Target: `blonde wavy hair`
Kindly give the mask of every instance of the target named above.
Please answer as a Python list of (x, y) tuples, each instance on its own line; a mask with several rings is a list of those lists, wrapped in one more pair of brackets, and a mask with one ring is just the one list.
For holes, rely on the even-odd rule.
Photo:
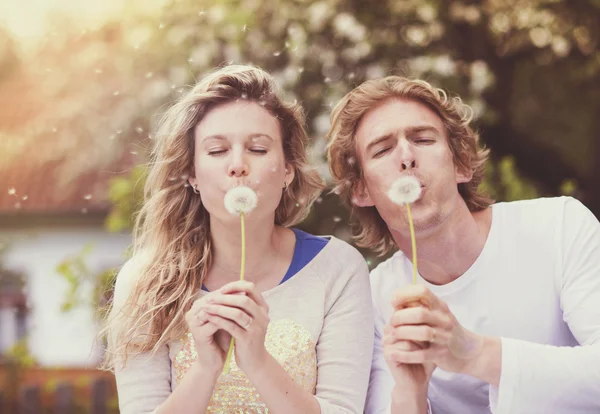
[(479, 147), (479, 134), (470, 127), (472, 119), (472, 110), (458, 97), (451, 98), (441, 89), (436, 88), (425, 81), (396, 76), (389, 76), (384, 78), (367, 81), (344, 96), (340, 102), (335, 106), (331, 115), (331, 127), (327, 137), (329, 141), (327, 150), (330, 170), (335, 184), (334, 190), (351, 209), (358, 220), (355, 237), (359, 246), (368, 248), (382, 256), (395, 248), (395, 242), (386, 224), (375, 207), (357, 207), (352, 203), (353, 191), (363, 178), (362, 172), (356, 150), (355, 135), (358, 125), (366, 113), (386, 101), (395, 98), (412, 100), (425, 105), (440, 117), (446, 129), (450, 149), (453, 155), (454, 164), (463, 171), (473, 173), (470, 182), (458, 184), (458, 190), (471, 212), (481, 210), (491, 205), (492, 200), (477, 190), (484, 176), (484, 167), (487, 160), (489, 151)]
[(291, 226), (304, 219), (324, 186), (322, 179), (308, 164), (306, 153), (307, 136), (303, 110), (297, 103), (284, 103), (271, 75), (261, 69), (249, 66), (232, 65), (219, 69), (205, 77), (168, 110), (161, 121), (155, 139), (145, 190), (145, 200), (134, 224), (133, 257), (125, 267), (133, 268), (136, 280), (123, 306), (116, 310), (114, 301), (103, 331), (108, 340), (103, 369), (113, 370), (117, 361), (126, 363), (127, 359), (142, 352), (155, 352), (167, 342), (181, 338), (186, 330), (184, 315), (195, 299), (211, 266), (212, 251), (208, 212), (187, 182), (187, 177), (193, 174), (194, 144), (194, 128), (208, 111), (217, 106), (240, 99), (257, 102), (277, 119), (281, 127), (283, 149), (286, 162), (295, 172), (295, 178), (284, 192), (275, 213), (275, 225)]

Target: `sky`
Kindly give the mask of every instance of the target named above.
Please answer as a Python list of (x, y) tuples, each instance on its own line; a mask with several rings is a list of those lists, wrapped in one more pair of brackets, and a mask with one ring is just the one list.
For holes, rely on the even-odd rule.
[(42, 0), (0, 0), (0, 25), (8, 28), (15, 38), (24, 45), (33, 44), (38, 41), (50, 30), (46, 21), (49, 13), (58, 12), (75, 18), (81, 29), (93, 29), (107, 20), (123, 15), (126, 9), (130, 12), (143, 6), (145, 13), (165, 3), (166, 0)]

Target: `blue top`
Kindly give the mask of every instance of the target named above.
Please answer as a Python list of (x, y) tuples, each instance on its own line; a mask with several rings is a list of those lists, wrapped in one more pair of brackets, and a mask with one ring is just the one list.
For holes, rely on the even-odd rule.
[[(329, 241), (327, 238), (315, 236), (295, 228), (291, 228), (296, 237), (295, 247), (292, 260), (286, 273), (279, 284), (281, 284), (288, 280), (296, 274), (303, 268), (326, 246)], [(201, 286), (203, 290), (208, 291), (205, 286)]]

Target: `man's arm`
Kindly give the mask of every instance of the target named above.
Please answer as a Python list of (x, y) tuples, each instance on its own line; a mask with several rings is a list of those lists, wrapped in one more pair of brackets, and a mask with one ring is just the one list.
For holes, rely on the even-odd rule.
[(556, 347), (502, 337), (501, 373), (499, 387), (492, 387), (490, 397), (492, 408), (496, 407), (496, 413), (530, 412), (578, 412), (585, 413), (600, 412), (600, 222), (581, 202), (569, 197), (565, 201), (562, 213), (562, 233), (558, 234), (557, 241), (562, 279), (560, 298), (564, 320), (581, 346), (575, 347)]

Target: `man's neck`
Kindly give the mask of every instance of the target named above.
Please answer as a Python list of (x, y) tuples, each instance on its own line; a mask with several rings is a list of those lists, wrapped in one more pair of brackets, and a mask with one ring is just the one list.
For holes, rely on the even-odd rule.
[[(463, 275), (475, 262), (485, 246), (491, 225), (492, 217), (491, 207), (476, 213), (470, 212), (465, 204), (461, 202), (456, 206), (456, 210), (442, 223), (432, 231), (426, 232), (417, 232), (417, 262), (420, 275), (429, 282), (435, 285), (443, 285), (449, 283)], [(400, 249), (408, 258), (412, 258), (410, 236), (391, 231), (394, 238)]]

